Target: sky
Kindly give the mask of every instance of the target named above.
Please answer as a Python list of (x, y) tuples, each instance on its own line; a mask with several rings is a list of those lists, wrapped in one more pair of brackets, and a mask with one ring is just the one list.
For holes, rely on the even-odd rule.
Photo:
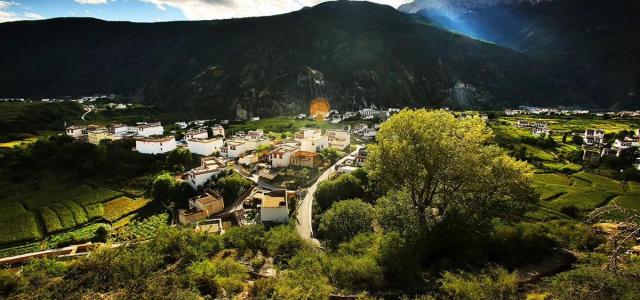
[[(0, 0), (0, 23), (22, 20), (34, 20), (61, 17), (92, 17), (106, 20), (144, 22), (156, 22), (182, 20), (194, 20), (221, 19), (273, 15), (298, 10), (306, 6), (312, 6), (328, 0)], [(396, 7), (411, 0), (369, 0), (371, 1)]]

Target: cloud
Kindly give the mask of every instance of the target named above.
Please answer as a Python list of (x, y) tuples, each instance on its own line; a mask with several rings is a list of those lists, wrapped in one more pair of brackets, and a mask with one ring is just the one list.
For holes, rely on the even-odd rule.
[[(222, 19), (272, 15), (284, 13), (298, 10), (306, 6), (312, 6), (328, 0), (140, 0), (140, 1), (153, 4), (160, 10), (165, 10), (169, 7), (175, 8), (181, 10), (185, 17), (190, 20), (217, 19)], [(373, 0), (372, 2), (383, 4), (387, 4), (396, 7), (405, 3), (410, 2), (410, 0)]]
[(110, 1), (106, 0), (73, 0), (76, 2), (82, 4), (88, 4), (92, 5), (99, 4), (106, 4)]
[(44, 17), (36, 13), (26, 12), (21, 14), (11, 10), (12, 7), (20, 6), (21, 4), (17, 2), (13, 1), (0, 1), (0, 23), (24, 20), (32, 20), (43, 19)]

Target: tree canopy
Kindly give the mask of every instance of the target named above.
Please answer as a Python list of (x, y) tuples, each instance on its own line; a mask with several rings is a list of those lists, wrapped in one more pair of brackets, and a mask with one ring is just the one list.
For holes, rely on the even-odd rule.
[(522, 214), (531, 208), (538, 198), (532, 186), (532, 171), (530, 166), (507, 155), (497, 146), (492, 144), (494, 136), (482, 119), (476, 117), (457, 119), (447, 111), (431, 111), (421, 110), (403, 110), (382, 124), (377, 136), (378, 143), (369, 147), (369, 154), (365, 166), (369, 172), (370, 179), (391, 195), (401, 193), (407, 197), (392, 197), (397, 201), (409, 201), (399, 205), (413, 211), (419, 225), (428, 228), (441, 223), (453, 214), (473, 224), (489, 222), (492, 216), (506, 216)]
[(358, 199), (346, 200), (334, 203), (330, 209), (323, 215), (320, 225), (320, 230), (326, 238), (330, 246), (335, 247), (340, 243), (349, 240), (360, 233), (369, 232), (373, 230), (374, 211), (372, 206)]

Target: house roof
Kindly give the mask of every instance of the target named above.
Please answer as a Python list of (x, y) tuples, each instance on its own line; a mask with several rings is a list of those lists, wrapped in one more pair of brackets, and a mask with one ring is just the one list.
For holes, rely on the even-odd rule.
[(162, 137), (140, 137), (136, 138), (136, 141), (149, 142), (166, 142), (171, 140), (175, 140), (175, 137), (173, 136), (166, 136)]
[(266, 208), (274, 208), (285, 207), (287, 206), (285, 197), (264, 197), (262, 201), (262, 203), (261, 207)]

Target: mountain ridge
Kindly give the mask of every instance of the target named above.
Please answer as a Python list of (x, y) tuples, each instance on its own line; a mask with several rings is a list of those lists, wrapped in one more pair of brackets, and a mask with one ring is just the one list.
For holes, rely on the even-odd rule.
[(0, 24), (0, 38), (11, 42), (0, 50), (0, 65), (7, 66), (0, 71), (0, 97), (13, 96), (45, 97), (102, 93), (116, 93), (137, 101), (187, 113), (243, 118), (305, 112), (312, 98), (327, 97), (333, 107), (344, 110), (373, 105), (381, 107), (426, 106), (430, 107), (487, 108), (495, 109), (520, 105), (581, 104), (574, 95), (564, 95), (549, 76), (545, 65), (537, 59), (497, 45), (482, 42), (441, 28), (428, 18), (402, 13), (388, 6), (362, 2), (337, 1), (325, 3), (295, 12), (269, 17), (208, 21), (157, 23), (134, 23), (79, 19), (62, 19)]

